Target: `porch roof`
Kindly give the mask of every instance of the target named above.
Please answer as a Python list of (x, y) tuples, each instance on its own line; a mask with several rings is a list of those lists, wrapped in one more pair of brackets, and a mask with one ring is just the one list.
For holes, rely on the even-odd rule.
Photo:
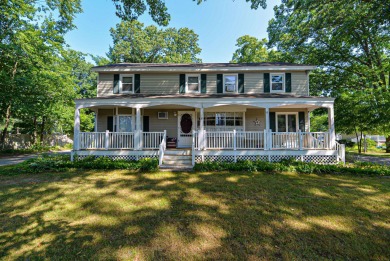
[(281, 99), (329, 99), (334, 100), (334, 98), (323, 97), (315, 96), (306, 96), (290, 94), (282, 93), (284, 94), (272, 93), (267, 93), (245, 94), (230, 94), (222, 93), (220, 94), (174, 94), (166, 95), (144, 94), (118, 94), (99, 97), (80, 99), (76, 99), (76, 101), (87, 100), (96, 100), (119, 99), (179, 99), (197, 99), (234, 98), (234, 99), (241, 98), (246, 99), (250, 98), (270, 99), (274, 98)]
[(163, 95), (141, 94), (136, 94), (116, 95), (76, 100), (76, 107), (81, 108), (104, 106), (119, 106), (137, 108), (144, 108), (163, 105), (178, 105), (196, 108), (207, 108), (226, 105), (236, 105), (249, 106), (263, 108), (289, 107), (292, 108), (306, 108), (310, 110), (321, 107), (333, 107), (334, 98), (309, 96), (301, 96), (290, 94), (285, 94), (264, 93), (260, 94), (189, 94)]

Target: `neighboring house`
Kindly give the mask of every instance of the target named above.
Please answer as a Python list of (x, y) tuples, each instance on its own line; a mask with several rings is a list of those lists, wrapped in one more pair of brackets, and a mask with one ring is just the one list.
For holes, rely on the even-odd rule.
[[(98, 73), (97, 98), (76, 100), (74, 143), (74, 153), (80, 158), (88, 155), (107, 156), (117, 159), (136, 159), (148, 157), (155, 157), (167, 162), (172, 159), (165, 155), (175, 154), (169, 147), (184, 148), (176, 151), (190, 158), (192, 163), (209, 160), (214, 161), (260, 160), (275, 161), (292, 157), (298, 160), (322, 163), (336, 163), (344, 158), (343, 148), (335, 141), (333, 98), (317, 97), (309, 96), (309, 73), (315, 66), (284, 63), (252, 63), (242, 64), (220, 63), (186, 64), (143, 64), (122, 63), (95, 67), (92, 70)], [(309, 112), (320, 107), (327, 108), (329, 113), (329, 132), (310, 132), (310, 123)], [(80, 133), (79, 109), (88, 108), (96, 112), (95, 133)], [(179, 157), (173, 159), (179, 161)]]

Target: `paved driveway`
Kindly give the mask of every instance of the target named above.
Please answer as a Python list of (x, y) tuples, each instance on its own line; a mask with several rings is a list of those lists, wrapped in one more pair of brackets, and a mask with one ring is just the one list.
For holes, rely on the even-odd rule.
[(378, 164), (387, 165), (389, 165), (390, 167), (390, 158), (388, 157), (379, 157), (363, 155), (355, 155), (357, 154), (351, 155), (351, 153), (348, 157), (354, 161), (370, 162)]
[[(40, 154), (17, 155), (15, 155), (7, 157), (1, 157), (0, 160), (0, 166), (11, 165), (17, 164), (29, 159), (37, 157), (43, 153), (39, 153)], [(70, 154), (71, 150), (65, 150), (67, 151), (52, 152), (46, 153), (52, 155), (57, 154), (61, 154), (63, 155)], [(45, 152), (44, 154), (46, 154)]]

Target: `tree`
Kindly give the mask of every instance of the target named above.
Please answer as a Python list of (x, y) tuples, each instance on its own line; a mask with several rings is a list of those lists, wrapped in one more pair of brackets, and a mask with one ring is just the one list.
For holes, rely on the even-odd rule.
[(237, 39), (236, 45), (238, 48), (234, 53), (231, 62), (236, 63), (240, 63), (263, 62), (280, 62), (288, 59), (286, 57), (282, 58), (280, 53), (267, 47), (267, 39), (262, 39), (260, 40), (254, 37), (247, 35), (245, 35)]
[[(147, 9), (148, 12), (154, 22), (161, 26), (168, 26), (170, 19), (170, 15), (166, 6), (164, 0), (113, 0), (116, 8), (116, 13), (118, 17), (125, 21), (130, 21), (137, 20), (140, 15), (144, 14)], [(246, 2), (251, 2), (251, 9), (258, 9), (259, 7), (266, 8), (266, 0), (246, 0)], [(191, 0), (197, 2), (197, 4), (201, 4), (204, 0)]]
[(114, 45), (110, 49), (107, 55), (112, 62), (154, 63), (189, 63), (202, 61), (197, 56), (201, 51), (198, 45), (198, 35), (188, 28), (183, 28), (177, 29), (175, 28), (159, 29), (155, 26), (149, 26), (145, 27), (144, 24), (137, 21), (125, 22), (118, 23), (116, 27), (110, 29)]
[[(390, 119), (388, 112), (390, 101), (386, 98), (389, 92), (388, 79), (390, 67), (389, 59), (390, 41), (390, 14), (389, 9), (390, 3), (377, 0), (367, 1), (353, 0), (349, 1), (337, 0), (333, 1), (301, 0), (288, 1), (283, 0), (281, 5), (275, 7), (275, 18), (270, 21), (268, 29), (270, 46), (275, 47), (284, 54), (288, 54), (296, 61), (304, 63), (319, 65), (318, 69), (314, 71), (310, 81), (312, 95), (332, 96), (336, 98), (335, 115), (338, 122), (337, 127), (346, 130), (352, 130), (347, 126), (353, 122), (362, 123), (356, 131), (373, 132), (383, 128)], [(353, 108), (364, 102), (365, 109)], [(386, 130), (386, 134), (390, 135), (390, 130)], [(386, 149), (390, 152), (390, 146)]]

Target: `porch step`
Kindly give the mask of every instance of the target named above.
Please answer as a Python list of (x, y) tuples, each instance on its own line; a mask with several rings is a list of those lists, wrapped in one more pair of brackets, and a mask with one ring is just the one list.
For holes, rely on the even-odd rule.
[(191, 170), (192, 168), (192, 162), (191, 151), (189, 150), (166, 150), (163, 159), (163, 163), (161, 167), (160, 165), (160, 169), (165, 170)]
[(190, 156), (191, 154), (191, 150), (183, 149), (168, 149), (164, 152), (164, 156), (167, 155), (174, 155), (178, 156), (181, 155), (185, 155)]

